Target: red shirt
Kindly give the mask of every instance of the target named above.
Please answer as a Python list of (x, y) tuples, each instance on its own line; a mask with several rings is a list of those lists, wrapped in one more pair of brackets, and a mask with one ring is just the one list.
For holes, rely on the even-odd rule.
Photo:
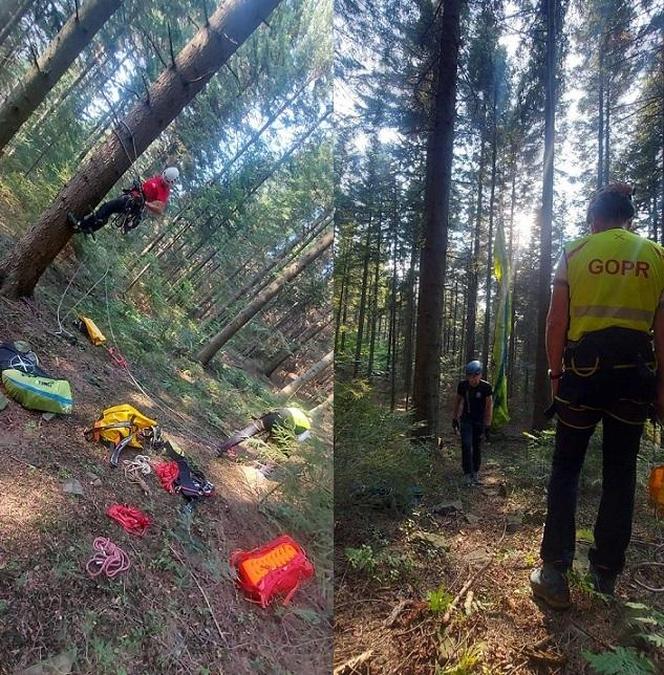
[(162, 202), (167, 203), (170, 193), (170, 187), (161, 174), (159, 174), (152, 177), (143, 183), (142, 188), (147, 202), (159, 201)]

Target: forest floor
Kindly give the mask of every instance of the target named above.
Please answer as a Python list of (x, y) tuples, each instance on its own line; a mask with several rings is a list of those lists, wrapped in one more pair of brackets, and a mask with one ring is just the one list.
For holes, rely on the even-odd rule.
[[(242, 395), (208, 371), (183, 368), (174, 356), (150, 354), (150, 345), (145, 346), (146, 363), (130, 363), (132, 371), (150, 397), (141, 392), (102, 347), (93, 347), (81, 333), (68, 340), (52, 335), (57, 326), (53, 304), (11, 303), (0, 298), (0, 341), (27, 340), (39, 357), (43, 370), (70, 380), (75, 401), (73, 414), (48, 420), (12, 401), (0, 414), (0, 673), (118, 673), (325, 673), (331, 660), (331, 570), (318, 569), (317, 578), (298, 592), (288, 607), (276, 604), (265, 610), (247, 601), (235, 585), (229, 562), (231, 551), (259, 546), (285, 530), (265, 506), (270, 503), (279, 508), (287, 496), (246, 462), (233, 462), (214, 456), (221, 431), (209, 422), (211, 411), (227, 410), (231, 400), (236, 410), (225, 413), (225, 432), (242, 423), (269, 398), (265, 383), (253, 381)], [(146, 497), (138, 485), (127, 482), (122, 470), (108, 466), (109, 448), (85, 440), (83, 433), (107, 406), (127, 402), (158, 421), (165, 433), (177, 442), (216, 486), (215, 495), (203, 501), (189, 519), (179, 511), (184, 500), (163, 490), (153, 474), (146, 477), (151, 491)], [(113, 579), (90, 578), (85, 570), (95, 537), (109, 537), (129, 554), (131, 569)], [(147, 512), (153, 521), (144, 537), (131, 536), (104, 514), (111, 503), (127, 503)], [(331, 415), (318, 427), (319, 442), (331, 447)], [(83, 496), (64, 493), (63, 484), (74, 478), (83, 486)], [(306, 548), (315, 544), (290, 531)], [(41, 667), (23, 670), (43, 660)], [(48, 670), (57, 662), (63, 670)], [(158, 355), (162, 368), (153, 367)]]
[[(338, 522), (335, 534), (335, 665), (342, 675), (369, 673), (503, 674), (514, 673), (582, 674), (594, 672), (582, 652), (619, 651), (607, 655), (614, 673), (664, 672), (664, 622), (662, 593), (649, 592), (638, 581), (661, 590), (664, 586), (664, 529), (646, 504), (647, 478), (652, 444), (639, 463), (639, 481), (633, 537), (624, 574), (620, 578), (615, 601), (594, 593), (586, 576), (587, 556), (600, 490), (599, 446), (594, 441), (583, 473), (577, 522), (577, 559), (571, 578), (573, 609), (560, 613), (535, 602), (529, 587), (529, 572), (538, 564), (551, 454), (551, 435), (538, 446), (514, 426), (484, 446), (483, 485), (469, 488), (462, 485), (459, 440), (450, 433), (432, 460), (423, 500), (411, 512), (399, 515), (383, 510), (359, 509)], [(638, 659), (641, 650), (651, 661), (640, 670), (629, 669), (629, 661)], [(647, 641), (635, 637), (634, 625), (653, 631)], [(644, 608), (627, 608), (626, 601), (642, 603)], [(644, 568), (643, 562), (661, 562)]]

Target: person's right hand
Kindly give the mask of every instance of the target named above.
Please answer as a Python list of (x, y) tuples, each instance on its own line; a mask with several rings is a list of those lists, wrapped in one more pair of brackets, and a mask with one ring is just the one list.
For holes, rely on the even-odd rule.
[(454, 431), (457, 432), (459, 431), (459, 422), (457, 418), (453, 418), (452, 422), (452, 426)]

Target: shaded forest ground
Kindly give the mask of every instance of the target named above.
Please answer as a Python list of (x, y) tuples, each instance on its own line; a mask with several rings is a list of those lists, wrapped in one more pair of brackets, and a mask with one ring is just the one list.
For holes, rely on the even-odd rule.
[[(80, 673), (241, 673), (326, 672), (331, 659), (331, 502), (320, 495), (331, 490), (331, 416), (328, 410), (310, 444), (293, 455), (267, 480), (247, 463), (215, 459), (215, 447), (222, 434), (245, 422), (251, 414), (259, 414), (278, 402), (268, 381), (254, 378), (220, 356), (208, 371), (174, 351), (165, 354), (162, 343), (150, 340), (150, 320), (154, 320), (149, 297), (139, 297), (130, 305), (113, 298), (110, 304), (120, 348), (128, 358), (132, 372), (150, 397), (142, 393), (101, 347), (94, 347), (80, 333), (67, 340), (52, 334), (58, 328), (54, 309), (77, 264), (70, 249), (38, 288), (37, 304), (0, 302), (0, 341), (27, 339), (47, 372), (70, 379), (75, 401), (73, 415), (47, 420), (11, 401), (0, 417), (0, 673), (14, 672), (44, 659), (75, 650), (73, 672)], [(146, 498), (138, 486), (127, 482), (121, 469), (110, 469), (107, 447), (84, 441), (83, 432), (106, 406), (127, 401), (156, 420), (216, 486), (216, 495), (201, 504), (190, 520), (180, 512), (181, 498), (164, 492), (153, 475), (147, 477), (151, 492)], [(316, 579), (297, 593), (291, 606), (263, 610), (247, 602), (234, 585), (228, 560), (232, 550), (254, 548), (286, 530), (303, 543), (318, 568)], [(92, 554), (92, 540), (99, 536), (109, 537), (129, 554), (132, 569), (113, 580), (89, 579), (84, 566)], [(154, 519), (145, 538), (132, 537), (105, 515), (105, 508), (116, 502), (138, 506)], [(103, 284), (87, 303), (107, 335)], [(63, 482), (76, 477), (84, 487), (83, 497), (63, 493)], [(81, 297), (88, 285), (76, 280), (62, 310)], [(259, 457), (268, 450), (258, 443), (254, 448)]]
[[(514, 424), (484, 448), (483, 486), (468, 488), (462, 485), (459, 442), (451, 433), (443, 438), (442, 449), (424, 460), (411, 450), (413, 473), (423, 464), (428, 473), (419, 481), (424, 493), (421, 502), (399, 511), (394, 503), (360, 500), (340, 517), (338, 510), (335, 532), (335, 667), (364, 654), (354, 668), (341, 668), (340, 673), (493, 673), (536, 673), (577, 674), (594, 672), (582, 652), (605, 653), (614, 648), (634, 648), (624, 657), (631, 661), (642, 650), (651, 661), (652, 669), (628, 671), (626, 661), (621, 665), (615, 652), (608, 656), (616, 670), (604, 672), (664, 672), (664, 658), (652, 641), (662, 643), (664, 600), (661, 593), (649, 592), (636, 579), (654, 587), (664, 587), (662, 567), (641, 568), (639, 563), (660, 561), (664, 543), (664, 529), (647, 505), (647, 478), (651, 458), (662, 455), (649, 441), (642, 444), (634, 531), (626, 568), (617, 588), (617, 601), (610, 601), (593, 592), (586, 576), (587, 556), (600, 490), (601, 461), (599, 444), (595, 439), (584, 468), (577, 521), (577, 558), (571, 578), (573, 607), (569, 612), (556, 612), (538, 604), (532, 598), (528, 581), (530, 570), (538, 563), (552, 445), (550, 434), (534, 443)], [(648, 609), (627, 609), (626, 601), (643, 603)], [(648, 641), (635, 637), (638, 632), (651, 632)]]

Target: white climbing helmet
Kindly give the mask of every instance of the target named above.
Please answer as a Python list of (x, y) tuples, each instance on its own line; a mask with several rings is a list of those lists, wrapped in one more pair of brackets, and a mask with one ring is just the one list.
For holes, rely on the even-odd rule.
[(175, 167), (169, 167), (164, 170), (163, 175), (164, 178), (167, 183), (172, 186), (178, 181), (179, 177), (179, 170)]

